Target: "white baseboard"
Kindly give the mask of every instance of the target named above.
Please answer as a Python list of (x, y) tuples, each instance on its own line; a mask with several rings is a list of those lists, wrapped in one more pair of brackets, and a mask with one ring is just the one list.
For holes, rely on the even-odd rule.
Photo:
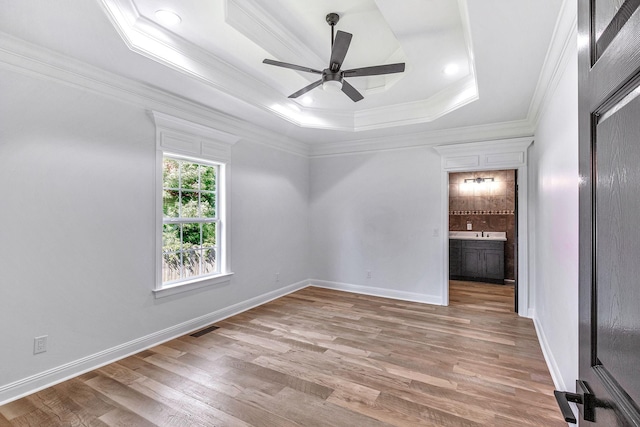
[(551, 375), (554, 385), (557, 390), (567, 390), (566, 386), (563, 379), (558, 366), (552, 353), (546, 337), (537, 317), (535, 314), (535, 310), (529, 309), (529, 314), (533, 321), (543, 355)]
[(0, 387), (0, 405), (2, 405), (74, 377), (142, 351), (183, 335), (193, 332), (211, 324), (245, 311), (308, 286), (309, 280), (304, 280), (255, 297), (250, 299), (179, 324), (88, 356), (8, 384)]
[(442, 297), (440, 296), (394, 290), (386, 288), (381, 288), (329, 281), (309, 279), (310, 286), (345, 291), (355, 293), (401, 300), (438, 305), (442, 305)]
[(255, 297), (250, 299), (187, 321), (85, 357), (2, 386), (0, 386), (0, 406), (82, 374), (150, 348), (217, 322), (301, 289), (312, 286), (368, 295), (431, 304), (442, 305), (442, 298), (438, 296), (351, 284), (318, 280), (307, 279)]
[[(556, 390), (574, 391), (574, 388), (567, 388), (554, 357), (542, 328), (536, 315), (534, 309), (529, 309), (529, 317), (533, 319), (535, 328), (543, 355), (552, 378), (553, 383)], [(569, 402), (569, 404), (576, 418), (579, 418), (579, 409), (575, 403)], [(575, 425), (567, 423), (569, 427)]]

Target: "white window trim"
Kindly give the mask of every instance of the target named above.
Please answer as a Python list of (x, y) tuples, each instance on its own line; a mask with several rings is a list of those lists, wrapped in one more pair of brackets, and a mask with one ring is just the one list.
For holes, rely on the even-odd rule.
[[(156, 298), (160, 298), (210, 286), (229, 284), (232, 278), (230, 244), (229, 240), (230, 220), (230, 202), (229, 198), (230, 182), (231, 146), (238, 141), (239, 137), (165, 114), (152, 111), (156, 127), (156, 246), (156, 277), (153, 291)], [(218, 245), (220, 253), (216, 255), (220, 264), (220, 273), (191, 279), (166, 285), (162, 284), (162, 242), (163, 208), (162, 192), (163, 182), (163, 159), (164, 155), (196, 162), (215, 162), (220, 169), (216, 181), (218, 188), (218, 208), (219, 228), (217, 232)]]

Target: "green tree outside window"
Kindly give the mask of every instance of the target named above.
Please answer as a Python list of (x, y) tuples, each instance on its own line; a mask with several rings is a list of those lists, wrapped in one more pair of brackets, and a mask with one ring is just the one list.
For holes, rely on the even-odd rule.
[(217, 190), (216, 185), (217, 166), (198, 163), (168, 157), (163, 158), (163, 230), (162, 235), (163, 247), (162, 251), (163, 265), (163, 283), (171, 282), (218, 272), (216, 262), (216, 236), (218, 221), (216, 209)]

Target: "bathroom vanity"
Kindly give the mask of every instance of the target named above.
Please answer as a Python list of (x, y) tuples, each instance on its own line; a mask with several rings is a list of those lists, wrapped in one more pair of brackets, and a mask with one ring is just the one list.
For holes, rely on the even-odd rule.
[(506, 240), (506, 232), (458, 231), (450, 231), (449, 238), (449, 275), (451, 279), (487, 282), (504, 284), (504, 245)]

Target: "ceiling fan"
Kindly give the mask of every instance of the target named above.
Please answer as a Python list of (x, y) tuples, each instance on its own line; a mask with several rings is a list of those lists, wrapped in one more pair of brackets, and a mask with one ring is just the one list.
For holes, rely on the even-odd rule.
[(347, 52), (352, 38), (352, 34), (338, 30), (334, 36), (334, 28), (339, 19), (339, 15), (335, 13), (329, 13), (326, 17), (326, 21), (331, 27), (331, 39), (332, 47), (329, 67), (321, 71), (311, 68), (264, 58), (263, 63), (310, 73), (321, 74), (320, 80), (312, 83), (287, 97), (290, 98), (296, 98), (321, 85), (325, 88), (334, 88), (342, 91), (351, 99), (355, 102), (362, 100), (364, 96), (343, 78), (348, 77), (358, 77), (388, 74), (404, 72), (405, 68), (405, 63), (398, 63), (359, 68), (347, 70), (341, 70), (342, 64)]

